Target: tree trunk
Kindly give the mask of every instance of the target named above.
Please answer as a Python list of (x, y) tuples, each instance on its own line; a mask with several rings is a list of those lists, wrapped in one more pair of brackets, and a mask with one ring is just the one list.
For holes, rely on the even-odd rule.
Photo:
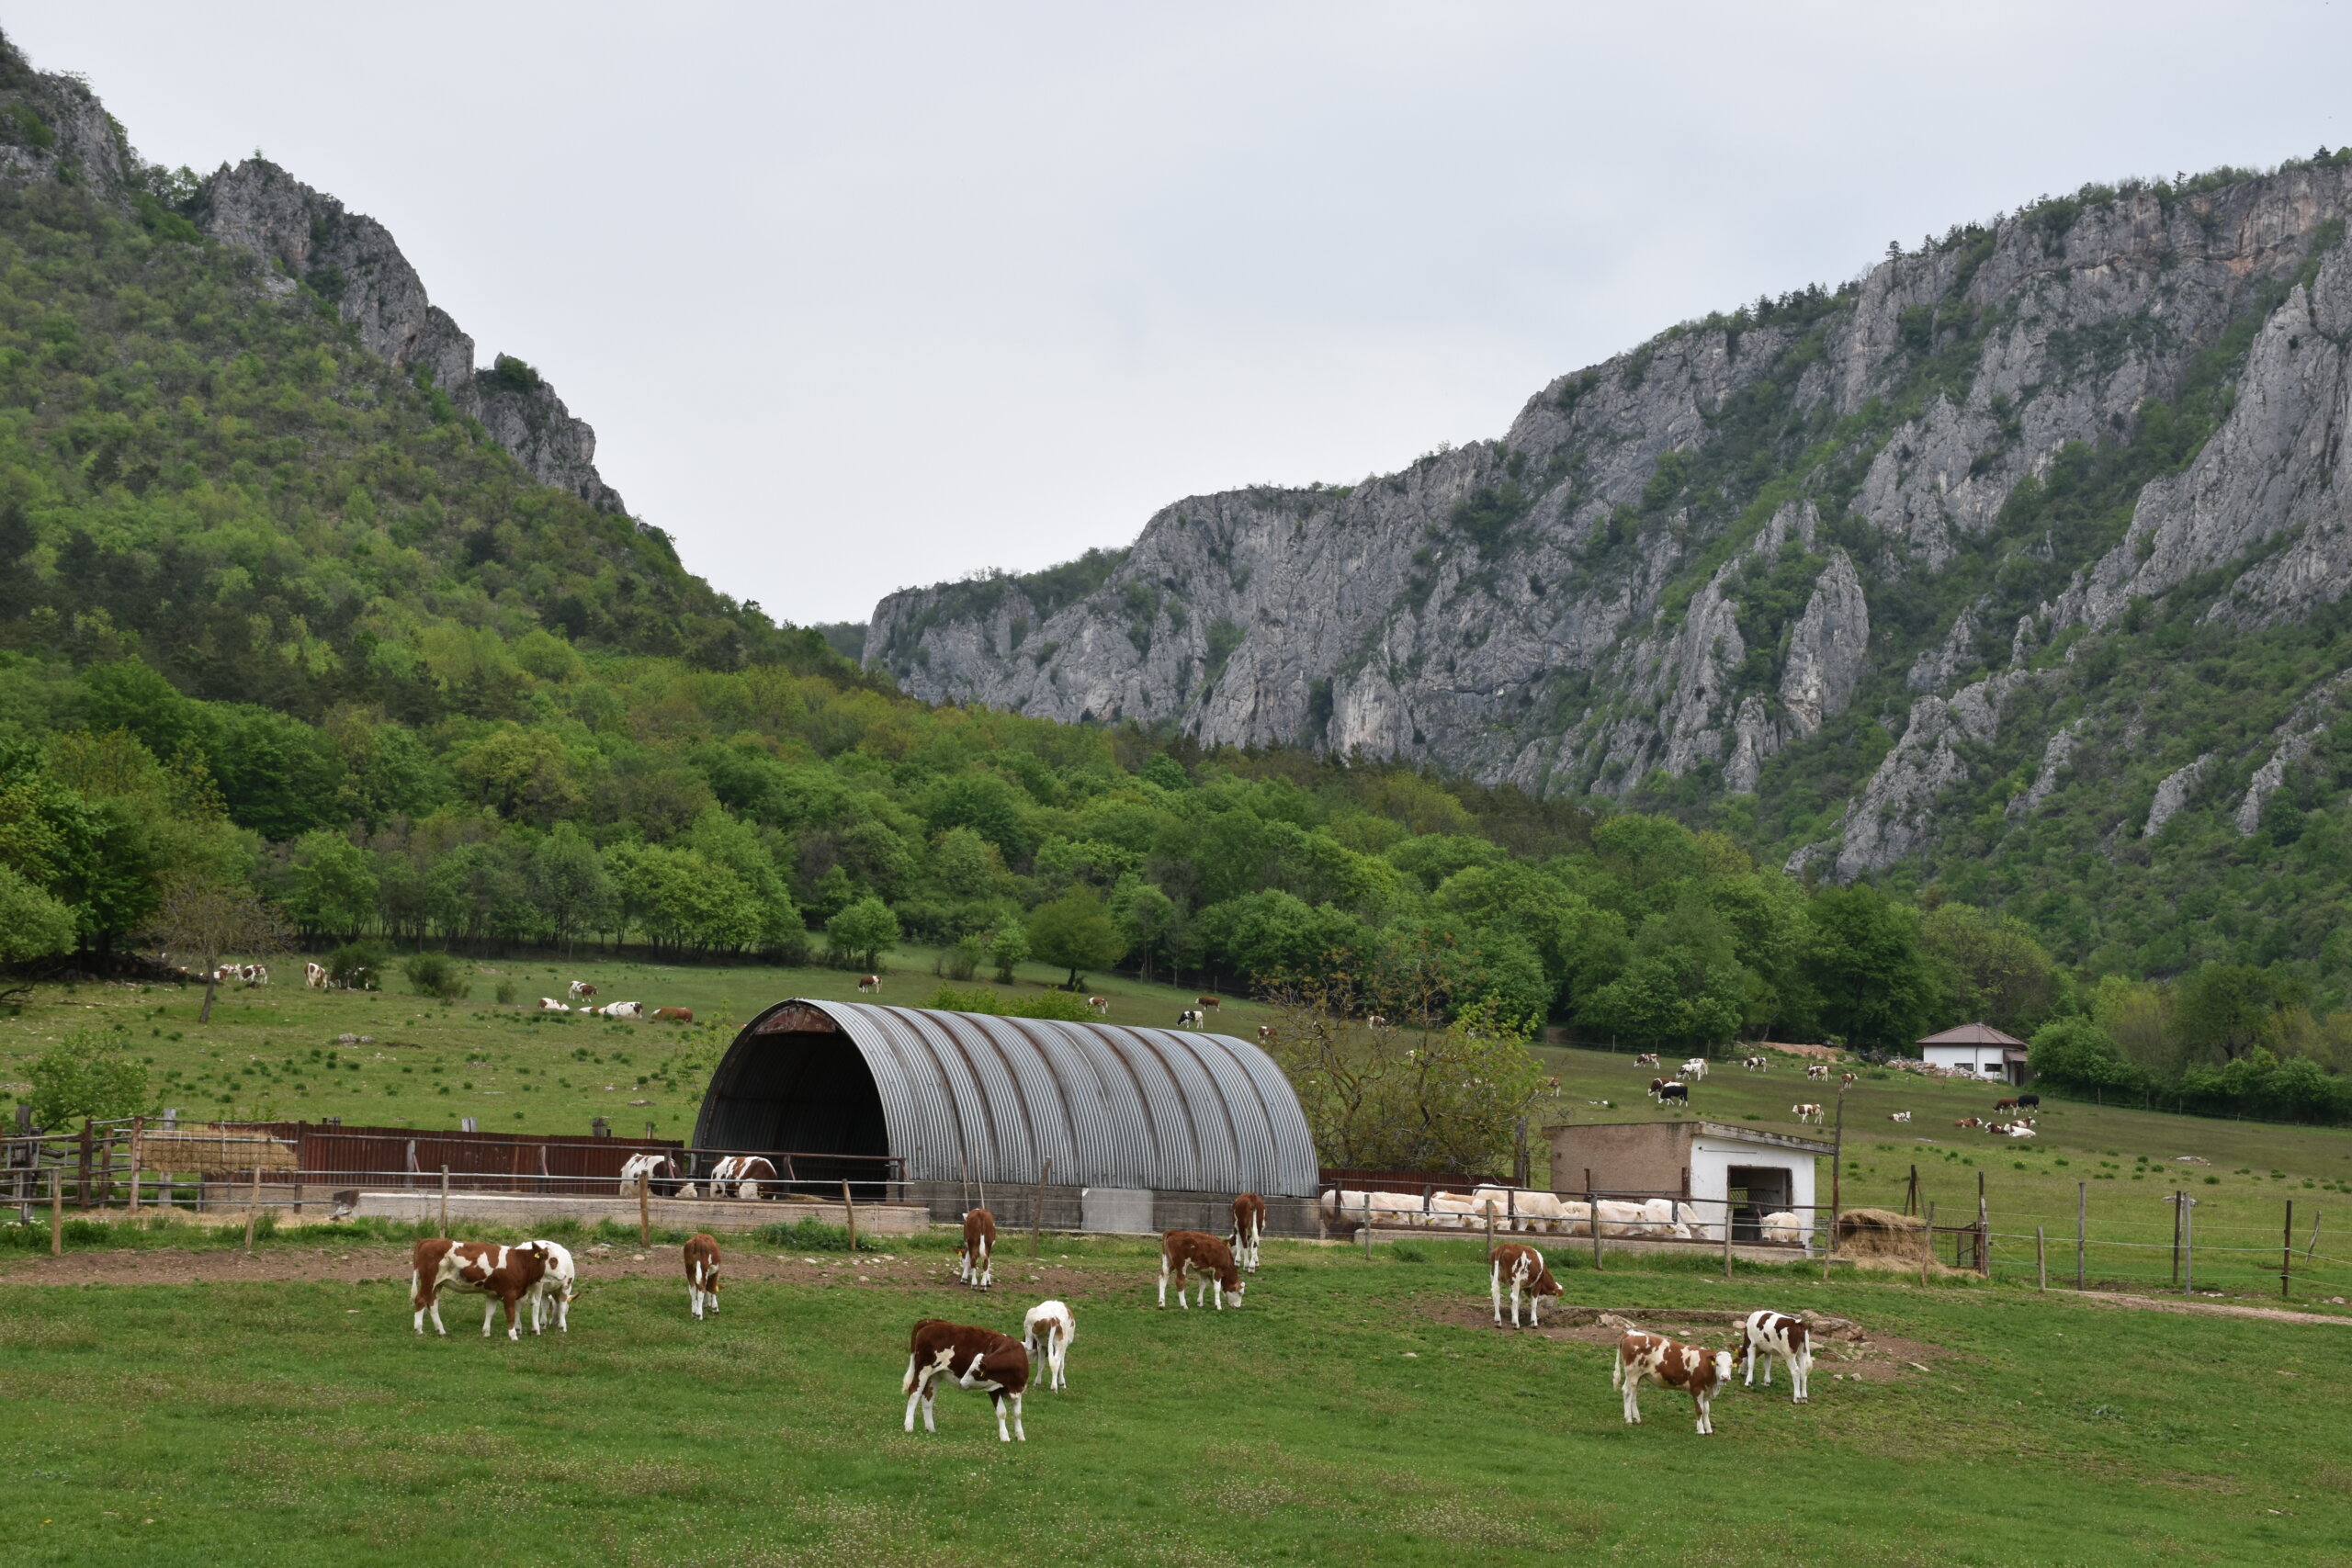
[(217, 985), (217, 964), (208, 967), (205, 993), (198, 1018), (199, 1024), (208, 1024)]

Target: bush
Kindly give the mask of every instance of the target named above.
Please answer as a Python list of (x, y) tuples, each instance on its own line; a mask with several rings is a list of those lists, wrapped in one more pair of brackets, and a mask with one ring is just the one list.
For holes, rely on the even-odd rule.
[[(761, 1243), (793, 1251), (845, 1251), (849, 1249), (847, 1229), (805, 1218), (789, 1224), (778, 1223), (759, 1227), (749, 1234)], [(856, 1249), (863, 1252), (884, 1250), (874, 1237), (860, 1235)]]
[(825, 929), (834, 953), (857, 966), (879, 970), (882, 955), (901, 938), (899, 920), (886, 903), (868, 895), (853, 902), (829, 920)]
[(335, 949), (325, 964), (331, 984), (349, 989), (374, 991), (380, 988), (384, 957), (372, 944), (353, 942)]
[(1088, 1022), (1093, 1016), (1081, 997), (1066, 991), (1047, 991), (1003, 999), (991, 988), (959, 989), (942, 986), (922, 1005), (929, 1009), (1010, 1017)]
[(971, 981), (988, 956), (987, 945), (976, 936), (966, 936), (942, 950), (936, 962), (935, 972), (947, 980), (959, 983)]
[(31, 1118), (40, 1127), (59, 1127), (73, 1120), (121, 1118), (136, 1114), (146, 1108), (149, 1083), (145, 1066), (125, 1054), (126, 1038), (120, 1030), (83, 1029), (73, 1032), (33, 1061), (29, 1068)]
[(1008, 924), (995, 935), (989, 945), (989, 955), (994, 966), (994, 977), (999, 984), (1012, 985), (1015, 979), (1015, 966), (1029, 958), (1030, 949), (1026, 932), (1020, 925)]
[(497, 986), (495, 994), (497, 1002), (501, 1005), (512, 1005), (516, 998), (516, 987), (511, 979), (502, 979)]
[(401, 970), (415, 993), (446, 1001), (462, 999), (470, 994), (470, 978), (462, 967), (446, 953), (427, 952), (415, 954), (402, 962)]

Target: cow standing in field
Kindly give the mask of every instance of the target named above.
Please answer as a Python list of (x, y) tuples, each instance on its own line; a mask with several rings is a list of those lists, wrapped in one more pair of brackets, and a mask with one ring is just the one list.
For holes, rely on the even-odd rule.
[(1743, 1066), (1747, 1070), (1754, 1072), (1764, 1072), (1769, 1070), (1770, 1065), (1769, 1059), (1762, 1055), (1750, 1055), (1743, 1059)]
[(2038, 1093), (2022, 1093), (2016, 1097), (2016, 1103), (2021, 1111), (2038, 1111), (2041, 1102)]
[(1809, 1064), (1805, 1068), (1805, 1074), (1808, 1078), (1825, 1080), (1829, 1077), (1831, 1069), (1828, 1066), (1821, 1064)]
[(1996, 1114), (2013, 1113), (2020, 1110), (2019, 1101), (2015, 1099), (2002, 1099), (1996, 1100), (1993, 1110)]
[(1702, 1347), (1682, 1344), (1666, 1337), (1631, 1330), (1622, 1337), (1612, 1368), (1611, 1387), (1623, 1390), (1624, 1420), (1628, 1424), (1641, 1424), (1636, 1393), (1643, 1380), (1655, 1381), (1663, 1388), (1680, 1388), (1692, 1394), (1697, 1415), (1698, 1434), (1712, 1435), (1711, 1404), (1713, 1394), (1728, 1382), (1733, 1371), (1733, 1354), (1728, 1350), (1712, 1351)]
[(1109, 998), (1100, 996), (1088, 996), (1087, 1007), (1099, 1017), (1107, 1017), (1110, 1007)]
[(1159, 1282), (1159, 1306), (1164, 1310), (1170, 1279), (1176, 1280), (1179, 1308), (1190, 1309), (1185, 1298), (1189, 1274), (1199, 1276), (1198, 1294), (1204, 1302), (1213, 1298), (1216, 1310), (1222, 1310), (1228, 1296), (1238, 1309), (1241, 1303), (1245, 1284), (1225, 1241), (1198, 1231), (1171, 1230), (1163, 1234)]
[(577, 1293), (577, 1276), (574, 1259), (567, 1248), (551, 1241), (536, 1239), (526, 1244), (542, 1249), (548, 1258), (545, 1272), (530, 1292), (532, 1325), (535, 1335), (540, 1333), (543, 1320), (552, 1322), (560, 1333), (568, 1333), (568, 1309)]
[(680, 1173), (675, 1160), (669, 1155), (656, 1152), (633, 1155), (624, 1161), (619, 1174), (619, 1192), (624, 1197), (634, 1195), (639, 1190), (640, 1180), (645, 1182), (650, 1192), (668, 1195)]
[(690, 1312), (696, 1320), (704, 1319), (707, 1311), (715, 1314), (718, 1307), (719, 1276), (722, 1251), (716, 1238), (706, 1233), (697, 1233), (687, 1239), (683, 1249), (683, 1260), (690, 1289)]
[(1638, 1067), (1658, 1068), (1661, 1059), (1657, 1053), (1638, 1055), (1634, 1059), (1634, 1065)]
[(1204, 1015), (1199, 1009), (1187, 1009), (1182, 1010), (1176, 1026), (1181, 1029), (1204, 1028)]
[(1069, 1305), (1057, 1300), (1047, 1300), (1030, 1309), (1024, 1316), (1023, 1344), (1031, 1356), (1033, 1368), (1041, 1356), (1049, 1372), (1049, 1392), (1067, 1388), (1066, 1361), (1068, 1348), (1074, 1339), (1074, 1317)]
[[(1026, 1440), (1022, 1426), (1022, 1402), (1030, 1373), (1030, 1354), (1020, 1342), (993, 1330), (925, 1319), (914, 1325), (902, 1392), (907, 1397), (904, 1430), (911, 1434), (918, 1404), (922, 1409), (926, 1433), (935, 1433), (935, 1385), (944, 1379), (964, 1388), (986, 1390), (998, 1417), (1001, 1441)], [(1012, 1434), (1005, 1429), (1008, 1403), (1012, 1418)]]
[(573, 1001), (592, 998), (597, 994), (597, 988), (594, 985), (578, 980), (570, 983), (568, 989), (568, 998)]
[(1759, 1349), (1765, 1355), (1765, 1386), (1771, 1385), (1772, 1359), (1776, 1358), (1788, 1369), (1794, 1404), (1809, 1403), (1809, 1376), (1812, 1360), (1809, 1326), (1803, 1317), (1763, 1309), (1750, 1314), (1736, 1325), (1743, 1339), (1746, 1368), (1745, 1386), (1753, 1386)]
[(1859, 1075), (1852, 1072), (1844, 1072), (1841, 1076), (1840, 1089), (1850, 1088), (1859, 1082)]
[(856, 989), (859, 994), (878, 994), (883, 984), (880, 976), (870, 974), (862, 977), (857, 984)]
[(1269, 1024), (1261, 1024), (1257, 1031), (1261, 1046), (1271, 1044), (1277, 1036), (1276, 1027)]
[(1822, 1104), (1815, 1102), (1804, 1102), (1792, 1106), (1792, 1114), (1802, 1123), (1820, 1123), (1826, 1116), (1826, 1110)]
[(447, 1336), (437, 1306), (441, 1292), (451, 1288), (487, 1295), (482, 1335), (491, 1337), (493, 1314), (503, 1306), (510, 1340), (520, 1340), (518, 1306), (545, 1274), (548, 1258), (542, 1244), (529, 1243), (518, 1247), (456, 1242), (440, 1237), (417, 1241), (413, 1253), (412, 1296), (416, 1333), (421, 1336), (428, 1314), (437, 1334)]
[(1519, 1243), (1498, 1244), (1491, 1254), (1490, 1284), (1496, 1326), (1501, 1326), (1503, 1294), (1508, 1285), (1511, 1308), (1511, 1327), (1520, 1328), (1520, 1308), (1522, 1293), (1528, 1297), (1530, 1326), (1540, 1327), (1540, 1309), (1544, 1298), (1558, 1298), (1564, 1292), (1548, 1269), (1540, 1252), (1533, 1247)]
[(1662, 1106), (1668, 1103), (1688, 1104), (1689, 1091), (1687, 1084), (1677, 1080), (1660, 1078), (1654, 1079), (1649, 1095)]
[(1195, 1005), (1204, 1010), (1221, 1010), (1221, 999), (1213, 994), (1197, 997)]
[(1690, 1058), (1682, 1063), (1677, 1076), (1687, 1081), (1703, 1081), (1708, 1075), (1709, 1065), (1704, 1058)]
[(958, 1280), (975, 1289), (988, 1290), (992, 1282), (992, 1255), (996, 1235), (996, 1226), (991, 1213), (984, 1208), (975, 1208), (963, 1216), (963, 1241), (959, 1255)]
[(722, 1158), (714, 1166), (710, 1176), (712, 1196), (723, 1196), (726, 1185), (733, 1184), (737, 1198), (748, 1201), (758, 1199), (761, 1181), (775, 1182), (778, 1175), (772, 1162), (763, 1156), (734, 1156)]
[(1242, 1192), (1231, 1203), (1232, 1227), (1229, 1243), (1235, 1256), (1247, 1272), (1254, 1273), (1258, 1269), (1260, 1247), (1267, 1211), (1265, 1201), (1256, 1192)]
[(306, 988), (327, 989), (329, 976), (327, 968), (314, 962), (305, 962), (304, 981)]

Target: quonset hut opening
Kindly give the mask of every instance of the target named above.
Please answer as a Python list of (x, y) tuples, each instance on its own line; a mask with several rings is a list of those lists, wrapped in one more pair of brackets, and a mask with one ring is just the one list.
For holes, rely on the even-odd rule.
[(1313, 1140), (1289, 1082), (1261, 1049), (1227, 1035), (795, 998), (773, 1005), (741, 1031), (714, 1073), (695, 1126), (695, 1148), (790, 1155), (801, 1180), (875, 1180), (882, 1156), (895, 1159), (891, 1195), (929, 1204), (936, 1217), (952, 1218), (980, 1197), (1023, 1224), (1049, 1156), (1046, 1224), (1075, 1229), (1092, 1214), (1150, 1213), (1148, 1224), (1224, 1227), (1216, 1212), (1240, 1190), (1295, 1202), (1292, 1228), (1309, 1228), (1317, 1173)]

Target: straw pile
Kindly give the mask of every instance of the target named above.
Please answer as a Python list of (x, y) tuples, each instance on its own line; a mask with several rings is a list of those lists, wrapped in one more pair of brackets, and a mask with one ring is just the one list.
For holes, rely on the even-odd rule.
[(1838, 1255), (1851, 1258), (1885, 1258), (1915, 1264), (1928, 1259), (1927, 1235), (1923, 1220), (1880, 1209), (1861, 1208), (1842, 1211), (1837, 1219), (1835, 1246)]
[(219, 1124), (183, 1122), (169, 1130), (148, 1130), (141, 1135), (141, 1159), (146, 1169), (173, 1172), (198, 1172), (210, 1178), (248, 1174), (257, 1168), (266, 1171), (293, 1171), (299, 1167), (294, 1145), (244, 1129)]

